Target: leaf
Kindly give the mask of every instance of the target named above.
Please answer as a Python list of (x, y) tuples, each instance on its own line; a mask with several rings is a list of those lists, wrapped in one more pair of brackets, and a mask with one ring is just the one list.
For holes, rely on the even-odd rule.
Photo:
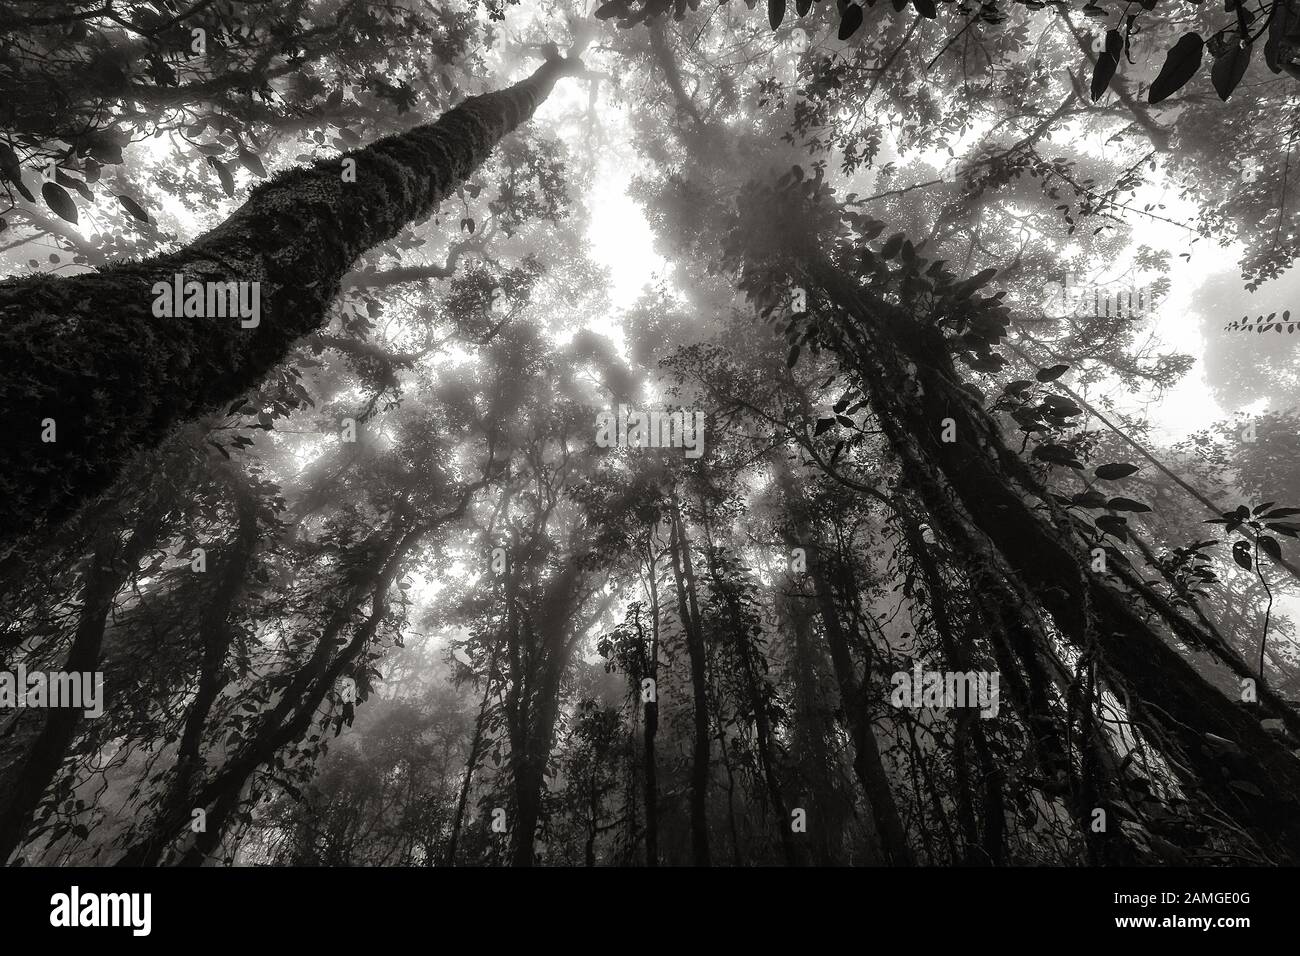
[(256, 176), (260, 178), (267, 178), (267, 173), (258, 155), (248, 150), (239, 150), (239, 156), (240, 160), (246, 168)]
[(1084, 465), (1075, 459), (1074, 454), (1066, 447), (1051, 443), (1046, 443), (1035, 447), (1033, 454), (1034, 458), (1048, 463), (1062, 465), (1078, 469), (1082, 469)]
[(1070, 367), (1064, 364), (1059, 364), (1038, 371), (1035, 377), (1039, 383), (1051, 382), (1061, 377)]
[(922, 17), (933, 20), (937, 18), (937, 10), (934, 0), (912, 0), (912, 5)]
[(1232, 556), (1235, 562), (1244, 569), (1248, 571), (1252, 570), (1252, 563), (1249, 545), (1244, 541), (1238, 541), (1233, 547), (1232, 552)]
[(807, 14), (812, 5), (812, 0), (796, 0), (796, 14), (801, 17)]
[(1152, 510), (1149, 506), (1131, 499), (1123, 497), (1116, 497), (1109, 500), (1107, 505), (1110, 509), (1120, 511), (1127, 511), (1139, 513), (1149, 512)]
[(1029, 389), (1034, 383), (1029, 380), (1015, 380), (1004, 386), (1004, 394), (1016, 394), (1023, 393)]
[(1282, 559), (1281, 547), (1276, 538), (1261, 535), (1258, 539), (1259, 546), (1263, 550), (1274, 560), (1280, 562)]
[(327, 108), (334, 109), (342, 104), (344, 93), (341, 88), (335, 90), (328, 95), (325, 104)]
[(1113, 463), (1100, 466), (1094, 470), (1097, 477), (1106, 480), (1116, 480), (1121, 479), (1133, 474), (1139, 470), (1138, 466), (1128, 463)]
[(1117, 28), (1111, 28), (1106, 34), (1104, 40), (1104, 52), (1118, 59), (1123, 54), (1125, 45), (1125, 38)]
[(863, 21), (863, 12), (862, 7), (855, 3), (850, 3), (845, 8), (841, 16), (837, 35), (839, 40), (846, 41), (859, 29)]
[(1211, 73), (1212, 83), (1221, 100), (1226, 101), (1245, 74), (1251, 54), (1251, 44), (1238, 41), (1229, 41), (1219, 55), (1215, 58)]
[(1075, 494), (1071, 500), (1071, 505), (1086, 508), (1102, 508), (1107, 507), (1107, 498), (1092, 488), (1086, 491)]
[(42, 196), (48, 206), (61, 218), (74, 224), (78, 223), (78, 212), (75, 202), (66, 190), (55, 182), (44, 182), (41, 191)]
[(1065, 397), (1053, 394), (1044, 395), (1044, 404), (1048, 406), (1051, 413), (1062, 417), (1070, 417), (1082, 414), (1082, 410), (1073, 402)]
[(602, 20), (612, 18), (625, 12), (625, 7), (622, 0), (611, 0), (597, 8), (594, 14), (596, 18)]
[(234, 197), (234, 180), (227, 164), (210, 156), (209, 161), (216, 171), (223, 189), (228, 196)]
[(126, 195), (118, 195), (117, 198), (119, 202), (128, 213), (138, 220), (147, 223), (149, 222), (148, 214), (135, 200)]
[(787, 368), (793, 368), (797, 361), (800, 353), (800, 345), (794, 345), (790, 350), (787, 357)]
[(7, 179), (16, 180), (21, 176), (21, 166), (17, 154), (6, 144), (0, 142), (0, 171)]
[(1095, 524), (1106, 533), (1126, 541), (1128, 540), (1128, 530), (1126, 521), (1122, 516), (1104, 515), (1095, 518)]
[(1091, 82), (1090, 92), (1091, 100), (1095, 103), (1105, 93), (1118, 67), (1118, 59), (1107, 52), (1102, 52), (1098, 57)]
[(1264, 519), (1270, 519), (1300, 515), (1300, 508), (1283, 507), (1275, 509), (1264, 515)]
[(339, 137), (348, 144), (354, 146), (361, 143), (361, 136), (354, 131), (343, 126), (339, 131)]
[(814, 437), (818, 436), (836, 425), (836, 418), (831, 418), (824, 418), (817, 421), (814, 431)]
[(769, 24), (774, 31), (780, 26), (784, 18), (786, 10), (786, 0), (768, 0), (768, 12)]
[(1194, 32), (1183, 35), (1169, 52), (1159, 73), (1149, 89), (1148, 101), (1153, 104), (1163, 101), (1183, 86), (1193, 78), (1201, 65), (1204, 43), (1200, 35)]
[(998, 270), (992, 266), (981, 271), (966, 281), (964, 285), (972, 289), (977, 289), (983, 287), (996, 276)]
[(886, 260), (891, 259), (899, 253), (902, 248), (905, 236), (901, 233), (895, 233), (888, 238), (881, 250), (881, 256)]

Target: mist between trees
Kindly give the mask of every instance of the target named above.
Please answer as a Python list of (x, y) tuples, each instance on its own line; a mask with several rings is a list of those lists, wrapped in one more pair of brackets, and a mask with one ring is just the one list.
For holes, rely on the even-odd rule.
[(0, 409), (0, 657), (17, 695), (32, 675), (93, 676), (94, 695), (0, 696), (0, 858), (13, 865), (1282, 865), (1300, 862), (1300, 654), (1295, 631), (1300, 525), (1300, 370), (1288, 310), (1300, 232), (1290, 159), (1300, 17), (1281, 1), (1246, 6), (903, 2), (704, 5), (670, 0), (127, 2), (35, 2), (0, 14), (0, 320)]

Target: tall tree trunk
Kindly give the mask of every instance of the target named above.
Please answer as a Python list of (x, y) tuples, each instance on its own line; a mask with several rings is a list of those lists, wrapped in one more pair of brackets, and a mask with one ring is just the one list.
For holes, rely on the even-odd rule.
[[(1259, 845), (1289, 862), (1300, 860), (1300, 762), (1260, 726), (1260, 716), (1231, 701), (1171, 645), (1170, 638), (1209, 648), (1214, 640), (1163, 603), (1115, 561), (1107, 574), (1090, 573), (1087, 551), (1072, 525), (1022, 458), (1007, 446), (995, 421), (960, 383), (947, 342), (937, 328), (920, 326), (908, 314), (860, 286), (818, 253), (807, 258), (807, 277), (853, 320), (836, 322), (842, 359), (857, 375), (912, 486), (943, 533), (963, 557), (981, 598), (1002, 594), (1001, 611), (1019, 661), (1033, 679), (1031, 664), (1054, 657), (1051, 635), (1039, 624), (1039, 609), (1047, 611), (1070, 642), (1096, 664), (1103, 680), (1127, 703), (1130, 715), (1148, 743), (1167, 753), (1191, 799), (1210, 818), (1226, 815)], [(1041, 701), (1043, 689), (1031, 687), (1026, 706), (1045, 766), (1068, 771), (1068, 757)], [(1206, 744), (1206, 733), (1229, 740), (1243, 753), (1226, 774), (1223, 757)], [(1082, 831), (1088, 832), (1091, 810), (1077, 788), (1069, 806)], [(946, 417), (954, 420), (958, 441), (939, 442), (940, 426)], [(1294, 723), (1296, 714), (1276, 711), (1261, 700), (1263, 714)]]
[[(659, 861), (658, 835), (656, 738), (658, 729), (658, 701), (659, 599), (657, 577), (657, 562), (652, 545), (648, 544), (648, 576), (651, 605), (650, 609), (652, 625), (651, 643), (642, 668), (643, 673), (654, 682), (655, 700), (644, 701), (643, 714), (643, 742), (645, 822), (646, 866), (655, 867)], [(637, 621), (639, 643), (644, 647), (645, 643), (639, 620)]]
[(707, 807), (710, 755), (709, 711), (705, 662), (705, 642), (699, 628), (698, 612), (694, 606), (694, 594), (688, 575), (689, 547), (676, 501), (672, 499), (670, 516), (671, 526), (670, 550), (680, 619), (685, 632), (691, 676), (694, 711), (694, 728), (692, 761), (691, 818), (693, 857), (696, 866), (710, 866)]
[[(90, 674), (98, 670), (105, 631), (115, 596), (135, 570), (140, 559), (156, 540), (161, 528), (161, 511), (149, 513), (124, 544), (115, 523), (102, 530), (95, 543), (83, 593), (76, 631), (62, 670), (74, 674)], [(0, 865), (4, 862), (22, 842), (32, 822), (32, 817), (47, 787), (56, 775), (75, 738), (83, 711), (70, 707), (58, 707), (40, 715), (44, 723), (21, 759), (7, 769), (5, 785), (0, 786)]]
[[(377, 542), (324, 628), (309, 661), (299, 670), (273, 710), (262, 715), (255, 738), (196, 790), (191, 808), (166, 808), (152, 825), (149, 834), (126, 849), (116, 866), (156, 865), (190, 824), (190, 809), (207, 810), (208, 835), (200, 833), (194, 845), (205, 847), (203, 857), (219, 842), (221, 830), (238, 806), (244, 788), (258, 767), (272, 759), (279, 750), (304, 736), (322, 704), (346, 668), (355, 662), (369, 644), (387, 611), (387, 592), (427, 527), (420, 526), (407, 530), (395, 527), (385, 539)], [(371, 596), (371, 612), (355, 629), (352, 639), (336, 653), (338, 642), (366, 592)], [(194, 862), (192, 851), (182, 855), (186, 862)]]
[(873, 731), (870, 703), (866, 696), (867, 674), (859, 677), (853, 661), (848, 638), (840, 621), (823, 549), (801, 514), (802, 501), (784, 459), (773, 456), (777, 479), (796, 519), (795, 539), (787, 543), (805, 549), (815, 600), (840, 693), (841, 706), (854, 747), (854, 770), (873, 818), (881, 848), (889, 863), (896, 866), (913, 866), (915, 861)]
[(798, 857), (783, 794), (775, 772), (774, 745), (766, 691), (769, 687), (765, 678), (758, 673), (755, 649), (751, 646), (749, 633), (742, 616), (742, 609), (734, 585), (722, 579), (717, 549), (714, 543), (707, 508), (703, 513), (703, 527), (706, 538), (707, 567), (714, 591), (723, 600), (732, 628), (732, 634), (747, 705), (753, 715), (759, 767), (776, 822), (786, 866), (798, 866)]
[[(1003, 798), (1003, 774), (992, 759), (979, 718), (973, 710), (959, 714), (954, 736), (954, 768), (958, 789), (958, 814), (966, 840), (965, 859), (968, 864), (998, 865), (1002, 862), (1005, 833), (1005, 806)], [(974, 669), (969, 653), (956, 635), (943, 580), (936, 561), (927, 546), (920, 529), (910, 516), (903, 515), (901, 524), (911, 555), (922, 573), (935, 629), (939, 635), (946, 659), (954, 670), (965, 673)], [(982, 800), (984, 827), (982, 838), (978, 836), (970, 796), (970, 775), (965, 744), (967, 737), (971, 740), (979, 764), (983, 787)]]
[(472, 780), (483, 745), (483, 739), (493, 682), (492, 675), (495, 667), (499, 642), (496, 642), (490, 654), (482, 699), (476, 720), (470, 747), (453, 817), (451, 833), (445, 851), (444, 866), (454, 866), (459, 837), (463, 822)]
[[(487, 158), (500, 139), (531, 117), (559, 77), (576, 70), (576, 60), (548, 59), (532, 76), (502, 91), (469, 98), (434, 122), (382, 140), (345, 157), (292, 169), (253, 191), (246, 203), (221, 225), (179, 250), (144, 262), (118, 264), (98, 272), (63, 278), (32, 276), (0, 283), (0, 403), (12, 425), (0, 467), (0, 555), (25, 535), (57, 524), (112, 482), (133, 452), (157, 445), (174, 425), (234, 400), (282, 360), (297, 339), (319, 328), (344, 275), (359, 255), (427, 215)], [(260, 324), (243, 329), (237, 318), (155, 318), (153, 284), (171, 282), (175, 273), (197, 281), (260, 282)], [(42, 441), (45, 419), (55, 420), (56, 441)], [(344, 180), (344, 163), (355, 163), (355, 181)]]

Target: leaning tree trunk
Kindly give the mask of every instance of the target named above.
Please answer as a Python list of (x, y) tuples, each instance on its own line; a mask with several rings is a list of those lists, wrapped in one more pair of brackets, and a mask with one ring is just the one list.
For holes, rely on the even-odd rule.
[[(319, 328), (344, 276), (362, 252), (393, 237), (405, 225), (427, 216), (488, 157), (499, 140), (531, 117), (559, 77), (575, 71), (577, 60), (549, 59), (528, 78), (504, 90), (469, 98), (434, 122), (387, 138), (342, 157), (287, 171), (261, 187), (225, 222), (174, 253), (71, 277), (32, 276), (0, 284), (0, 404), (9, 418), (6, 453), (0, 457), (0, 556), (27, 535), (55, 525), (109, 485), (136, 450), (157, 445), (174, 425), (234, 400), (283, 359), (297, 339)], [(155, 318), (153, 284), (172, 281), (177, 273), (197, 282), (260, 282), (260, 323), (244, 329), (237, 318)], [(54, 441), (48, 441), (47, 419), (54, 421)]]
[[(93, 549), (73, 642), (63, 665), (63, 671), (76, 675), (92, 674), (97, 671), (103, 641), (115, 597), (134, 571), (140, 558), (156, 543), (160, 521), (157, 513), (147, 518), (123, 544), (117, 526), (109, 525), (102, 529)], [(56, 777), (81, 723), (82, 711), (71, 707), (60, 707), (41, 714), (42, 726), (21, 757), (7, 772), (7, 780), (0, 788), (0, 865), (22, 844), (48, 785)]]
[[(1260, 716), (1275, 716), (1291, 724), (1296, 715), (1263, 706), (1255, 714), (1230, 700), (1173, 648), (1171, 637), (1210, 647), (1211, 640), (1118, 567), (1101, 574), (1091, 572), (1086, 545), (1023, 459), (1005, 444), (996, 422), (962, 385), (945, 339), (936, 328), (920, 326), (899, 308), (874, 295), (819, 255), (809, 260), (807, 277), (828, 295), (848, 321), (838, 321), (843, 360), (866, 390), (889, 442), (902, 461), (905, 476), (949, 542), (957, 546), (980, 579), (1022, 603), (1020, 626), (1012, 626), (1016, 613), (1003, 616), (1021, 665), (1045, 661), (1057, 653), (1036, 621), (1044, 610), (1125, 704), (1147, 741), (1169, 759), (1190, 797), (1209, 820), (1226, 817), (1272, 855), (1294, 863), (1300, 856), (1300, 762), (1261, 727)], [(1072, 810), (1084, 833), (1091, 806), (1110, 806), (1118, 780), (1100, 780), (1101, 792), (1090, 793), (1092, 781), (1072, 781)], [(1066, 763), (1070, 759), (1059, 739), (1051, 739), (1040, 694), (1033, 687), (1019, 706), (1044, 721), (1036, 730), (1044, 754)], [(1239, 757), (1229, 762), (1206, 740), (1207, 733), (1224, 739)], [(941, 423), (952, 418), (958, 441), (940, 442)], [(1120, 827), (1111, 825), (1112, 839), (1124, 840)]]

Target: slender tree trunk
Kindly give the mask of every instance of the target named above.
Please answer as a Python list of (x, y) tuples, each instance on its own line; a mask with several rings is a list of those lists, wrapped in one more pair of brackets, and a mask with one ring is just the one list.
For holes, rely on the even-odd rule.
[(692, 768), (691, 817), (693, 856), (696, 866), (710, 866), (707, 809), (707, 794), (709, 778), (710, 750), (709, 715), (705, 658), (706, 649), (685, 568), (689, 549), (677, 504), (674, 499), (671, 504), (671, 556), (680, 618), (686, 637), (691, 676), (694, 710), (694, 726)]
[[(648, 654), (642, 670), (654, 683), (656, 700), (645, 701), (643, 711), (644, 794), (646, 827), (645, 834), (646, 860), (647, 866), (656, 867), (659, 861), (657, 795), (657, 768), (656, 741), (658, 726), (658, 658), (659, 636), (659, 603), (656, 560), (652, 548), (648, 546), (649, 556), (649, 586), (651, 602), (650, 612), (652, 616), (652, 636)], [(642, 646), (644, 642), (638, 620), (638, 633)]]
[[(796, 516), (796, 539), (789, 544), (805, 548), (814, 595), (840, 693), (841, 705), (854, 747), (854, 771), (863, 790), (884, 853), (889, 863), (896, 866), (913, 866), (915, 862), (874, 734), (869, 703), (865, 694), (866, 676), (858, 678), (846, 634), (840, 621), (821, 546), (801, 517)], [(773, 458), (778, 478), (788, 502), (797, 510), (801, 503), (791, 475), (783, 460)]]
[(708, 512), (704, 510), (703, 525), (706, 541), (707, 567), (714, 590), (724, 602), (733, 627), (733, 638), (747, 704), (753, 715), (759, 766), (780, 838), (786, 866), (798, 866), (798, 857), (783, 794), (775, 773), (774, 746), (766, 691), (768, 687), (766, 680), (759, 673), (749, 633), (742, 617), (742, 609), (733, 584), (722, 580), (717, 551), (713, 541)]
[(455, 866), (456, 852), (472, 780), (483, 744), (483, 736), (492, 686), (492, 675), (496, 662), (498, 645), (495, 645), (489, 659), (482, 700), (475, 723), (470, 750), (460, 787), (450, 835), (445, 852), (444, 866)]
[[(435, 122), (380, 140), (345, 157), (292, 169), (253, 191), (246, 203), (221, 225), (177, 251), (144, 262), (118, 264), (97, 272), (62, 278), (35, 276), (0, 283), (0, 402), (11, 424), (5, 455), (0, 457), (0, 555), (24, 536), (56, 524), (109, 485), (136, 450), (157, 445), (174, 425), (234, 400), (284, 358), (297, 339), (319, 328), (342, 279), (359, 255), (427, 215), (487, 158), (500, 139), (532, 116), (559, 77), (575, 70), (576, 61), (549, 59), (530, 77), (504, 90), (467, 99)], [(196, 281), (260, 282), (260, 322), (244, 329), (238, 318), (156, 318), (153, 313), (155, 282), (171, 283), (176, 273)], [(56, 441), (42, 441), (47, 418), (54, 420)]]
[[(143, 554), (153, 546), (160, 529), (161, 515), (154, 511), (137, 528), (123, 545), (116, 525), (104, 529), (95, 543), (75, 635), (62, 670), (74, 674), (90, 674), (98, 670), (105, 629), (115, 596), (134, 570)], [(32, 817), (47, 787), (57, 774), (74, 739), (82, 717), (82, 710), (70, 707), (50, 708), (43, 716), (43, 726), (20, 760), (8, 769), (4, 785), (0, 787), (0, 865), (4, 862), (22, 842), (32, 822)]]
[[(217, 829), (215, 838), (201, 833), (195, 844), (214, 848), (222, 827), (239, 804), (240, 795), (254, 772), (288, 744), (301, 738), (317, 715), (317, 711), (341, 675), (362, 654), (381, 623), (387, 607), (386, 595), (411, 550), (416, 546), (426, 528), (418, 527), (408, 530), (394, 529), (360, 574), (323, 631), (310, 660), (299, 671), (275, 708), (264, 716), (255, 739), (196, 790), (191, 809), (206, 809), (208, 834)], [(189, 811), (172, 809), (159, 815), (149, 834), (126, 849), (117, 866), (153, 865), (160, 861), (167, 848), (184, 833), (190, 822)], [(372, 594), (371, 610), (344, 648), (334, 654), (338, 642), (364, 592)]]

